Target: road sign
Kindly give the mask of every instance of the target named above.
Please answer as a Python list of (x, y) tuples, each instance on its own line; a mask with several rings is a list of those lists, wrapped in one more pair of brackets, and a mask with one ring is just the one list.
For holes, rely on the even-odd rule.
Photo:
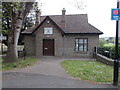
[(120, 9), (111, 9), (111, 20), (120, 20)]

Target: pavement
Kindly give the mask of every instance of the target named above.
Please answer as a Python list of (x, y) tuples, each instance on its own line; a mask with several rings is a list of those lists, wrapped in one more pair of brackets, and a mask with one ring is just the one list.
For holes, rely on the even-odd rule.
[(2, 72), (2, 82), (3, 80), (2, 87), (5, 88), (119, 88), (117, 87), (116, 87), (111, 84), (100, 84), (76, 79), (68, 75), (61, 66), (60, 63), (65, 60), (93, 60), (95, 59), (79, 58), (72, 58), (56, 57), (43, 57), (37, 60), (39, 61), (34, 65), (30, 67), (19, 69), (11, 70)]

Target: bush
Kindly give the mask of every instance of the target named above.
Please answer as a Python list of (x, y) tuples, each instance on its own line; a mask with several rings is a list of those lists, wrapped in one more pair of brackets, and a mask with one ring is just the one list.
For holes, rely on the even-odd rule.
[[(110, 53), (110, 49), (111, 49), (111, 47), (105, 46), (105, 47), (100, 47), (98, 48), (98, 53), (103, 55), (109, 57), (110, 55), (109, 53)], [(106, 52), (107, 51), (107, 52)], [(109, 54), (109, 55), (108, 54)]]
[[(109, 56), (109, 58), (115, 59), (115, 46), (113, 44), (112, 46), (108, 46), (100, 47), (98, 49), (98, 53), (108, 57)], [(120, 61), (120, 44), (118, 47), (118, 57)], [(108, 51), (109, 53), (109, 55), (107, 55), (108, 54), (104, 51)]]
[[(115, 46), (113, 46), (110, 48), (111, 58), (114, 59), (115, 59)], [(118, 47), (118, 57), (120, 61), (120, 44)]]

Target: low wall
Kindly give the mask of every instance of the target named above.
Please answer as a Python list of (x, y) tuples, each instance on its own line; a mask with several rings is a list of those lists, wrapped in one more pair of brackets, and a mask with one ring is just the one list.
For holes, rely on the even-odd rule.
[[(114, 65), (114, 60), (106, 57), (100, 54), (96, 54), (95, 56), (97, 61), (98, 61), (105, 64), (112, 66)], [(120, 63), (119, 61), (119, 65), (120, 67)]]

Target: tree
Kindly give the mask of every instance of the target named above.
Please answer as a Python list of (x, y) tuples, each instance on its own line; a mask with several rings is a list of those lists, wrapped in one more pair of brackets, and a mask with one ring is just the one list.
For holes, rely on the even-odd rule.
[(107, 45), (107, 40), (106, 42), (105, 38), (100, 38), (99, 41), (99, 47), (103, 47), (106, 43)]
[[(23, 25), (21, 31), (21, 32), (28, 28), (29, 27), (33, 26), (35, 23), (35, 14), (32, 12), (35, 12), (36, 7), (34, 8), (33, 8), (29, 14), (25, 19), (23, 23)], [(22, 34), (20, 34), (19, 41), (18, 40), (18, 45), (24, 45), (24, 41), (23, 38), (24, 38)]]
[[(10, 17), (7, 11), (4, 7), (4, 5), (2, 5), (2, 16), (3, 14), (2, 19), (2, 31), (1, 31), (4, 37), (5, 35), (8, 39), (8, 32), (10, 29), (10, 24), (11, 20), (10, 22)], [(2, 44), (3, 42), (7, 47), (7, 40), (2, 40)]]
[(83, 10), (86, 8), (85, 0), (73, 0), (75, 1), (75, 5), (78, 9)]
[[(9, 15), (8, 14), (8, 13), (5, 9), (3, 6), (2, 12), (3, 16), (2, 17), (2, 34), (7, 37), (8, 40), (8, 32), (10, 29), (10, 24), (11, 20)], [(35, 18), (34, 20), (35, 17), (33, 13), (35, 9), (34, 7), (32, 11), (31, 9), (31, 11), (28, 16), (27, 16), (23, 22), (23, 23), (22, 27), (21, 32), (25, 30), (27, 27), (32, 27), (30, 26), (34, 25)], [(20, 33), (19, 42), (18, 41), (19, 45), (23, 44), (22, 41), (23, 37)], [(2, 40), (2, 44), (3, 42), (7, 47), (7, 40)]]
[(11, 62), (13, 62), (17, 60), (18, 56), (17, 48), (19, 36), (20, 36), (20, 32), (24, 21), (27, 16), (28, 15), (30, 11), (33, 7), (34, 2), (3, 2), (2, 5), (4, 7), (4, 11), (5, 11), (7, 15), (8, 13), (8, 18), (10, 19), (7, 19), (11, 21), (9, 23), (9, 27), (10, 29), (8, 31), (8, 39), (7, 43), (8, 45), (8, 49), (6, 57), (6, 61)]
[(77, 9), (84, 10), (85, 9), (87, 5), (86, 6), (85, 0), (68, 0), (68, 2), (75, 6)]
[(0, 1), (0, 35), (2, 32), (1, 33), (2, 27), (2, 18), (1, 20), (2, 16), (2, 5)]

